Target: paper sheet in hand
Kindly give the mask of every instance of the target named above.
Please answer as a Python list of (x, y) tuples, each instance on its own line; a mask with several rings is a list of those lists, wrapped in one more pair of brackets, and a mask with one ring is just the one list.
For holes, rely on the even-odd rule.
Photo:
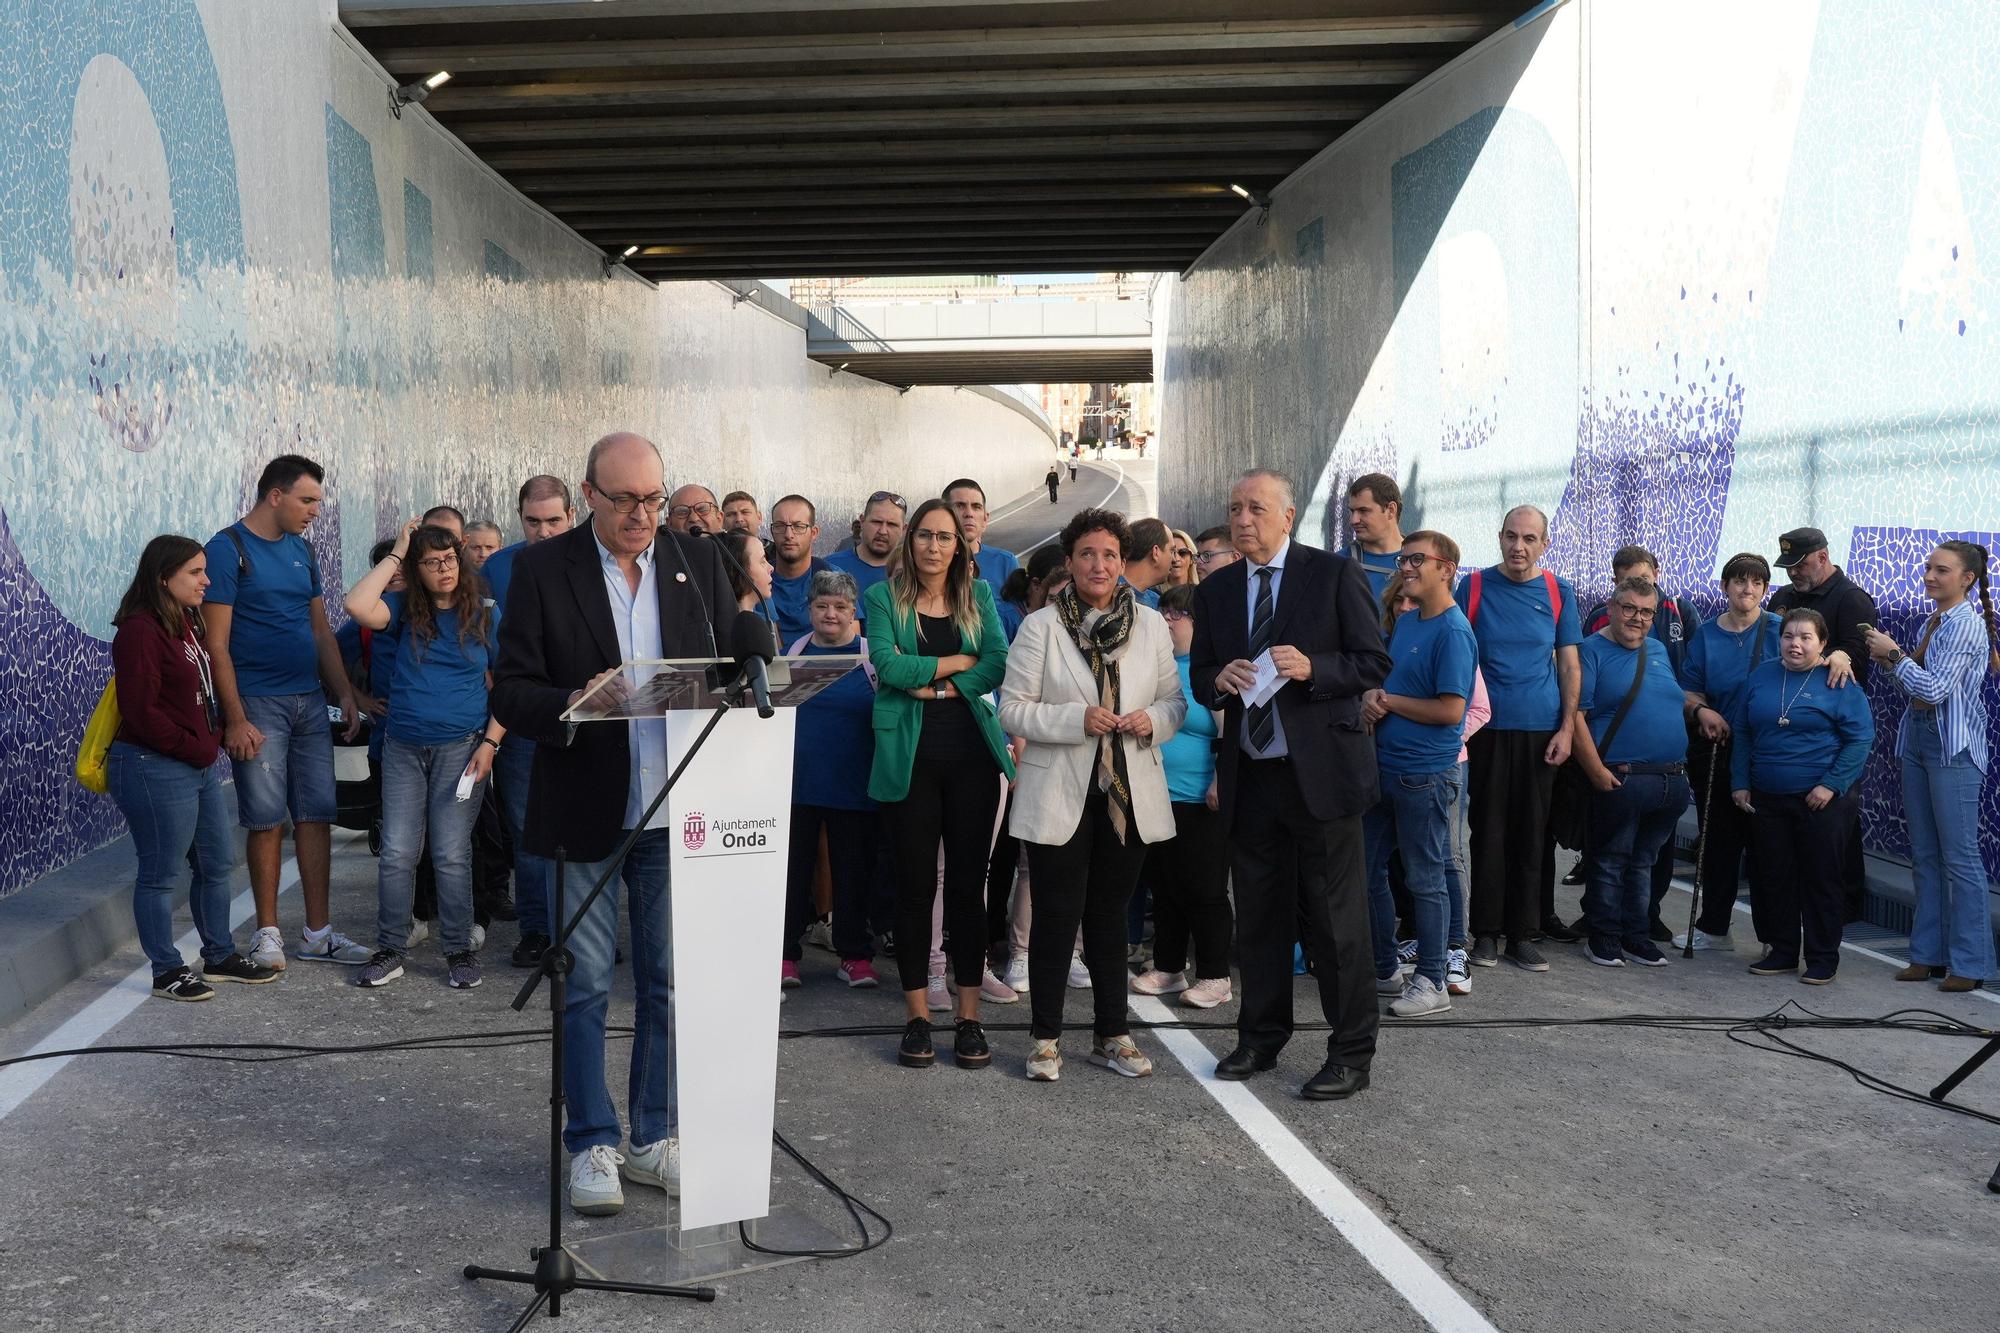
[(1252, 662), (1257, 674), (1253, 683), (1243, 694), (1246, 707), (1257, 707), (1266, 703), (1285, 685), (1285, 680), (1274, 663), (1268, 649)]

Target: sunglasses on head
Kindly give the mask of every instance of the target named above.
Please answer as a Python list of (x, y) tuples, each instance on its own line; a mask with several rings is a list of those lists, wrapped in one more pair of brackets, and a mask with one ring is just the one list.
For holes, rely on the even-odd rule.
[(892, 503), (900, 510), (907, 512), (907, 501), (901, 495), (885, 490), (878, 490), (869, 497), (867, 503), (871, 505), (885, 501)]

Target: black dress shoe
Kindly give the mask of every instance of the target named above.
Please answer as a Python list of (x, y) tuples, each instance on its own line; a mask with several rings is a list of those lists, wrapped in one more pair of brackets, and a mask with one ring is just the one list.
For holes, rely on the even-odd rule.
[(510, 960), (512, 966), (518, 968), (536, 967), (540, 964), (543, 953), (549, 948), (551, 941), (547, 935), (534, 932), (524, 932), (512, 953)]
[(1354, 1068), (1330, 1061), (1301, 1088), (1301, 1097), (1308, 1100), (1337, 1100), (1349, 1097), (1370, 1086), (1369, 1070)]
[(1215, 1077), (1227, 1081), (1245, 1081), (1255, 1073), (1273, 1068), (1277, 1062), (1275, 1054), (1260, 1052), (1246, 1046), (1239, 1046), (1217, 1062)]
[(1552, 914), (1543, 919), (1541, 926), (1542, 933), (1548, 939), (1558, 943), (1574, 943), (1583, 937), (1579, 931), (1564, 923), (1559, 916)]

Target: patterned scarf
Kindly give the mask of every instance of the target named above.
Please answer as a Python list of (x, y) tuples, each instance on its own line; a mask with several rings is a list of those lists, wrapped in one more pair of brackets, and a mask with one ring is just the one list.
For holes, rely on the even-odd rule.
[[(1120, 584), (1110, 608), (1087, 630), (1083, 622), (1089, 610), (1070, 583), (1058, 593), (1055, 602), (1060, 621), (1086, 659), (1099, 690), (1099, 704), (1114, 714), (1121, 714), (1119, 664), (1110, 658), (1127, 644), (1135, 620), (1135, 600), (1131, 587)], [(1115, 832), (1124, 844), (1133, 814), (1123, 736), (1115, 731), (1100, 737), (1096, 764), (1098, 788), (1108, 796), (1107, 811)]]

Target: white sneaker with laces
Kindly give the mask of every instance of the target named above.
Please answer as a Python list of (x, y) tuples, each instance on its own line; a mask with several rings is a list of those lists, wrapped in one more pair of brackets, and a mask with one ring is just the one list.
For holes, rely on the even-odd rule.
[(569, 1185), (569, 1197), (572, 1208), (581, 1215), (602, 1216), (615, 1214), (621, 1210), (624, 1202), (619, 1177), (619, 1168), (624, 1159), (609, 1145), (596, 1145), (572, 1158)]
[(952, 1002), (947, 985), (946, 977), (941, 973), (933, 973), (928, 976), (926, 987), (926, 1007), (932, 1011), (946, 1011), (952, 1009)]
[(262, 927), (255, 931), (251, 939), (247, 957), (254, 964), (281, 972), (285, 970), (287, 963), (282, 932), (278, 927)]
[(804, 943), (830, 952), (836, 952), (831, 930), (831, 918), (815, 919), (808, 927), (804, 936)]
[(1003, 983), (1019, 994), (1028, 992), (1029, 986), (1028, 958), (1025, 953), (1011, 954), (1002, 979)]
[(1389, 1005), (1389, 1012), (1396, 1017), (1418, 1017), (1445, 1011), (1452, 1008), (1448, 994), (1426, 976), (1419, 973), (1413, 975), (1401, 996)]
[(302, 960), (326, 962), (357, 966), (372, 960), (373, 951), (357, 943), (340, 932), (329, 927), (324, 935), (315, 941), (309, 931), (293, 955)]
[(487, 934), (486, 927), (475, 922), (470, 931), (470, 946), (472, 951), (476, 952), (482, 949), (486, 941)]
[[(1733, 944), (1731, 938), (1726, 932), (1721, 935), (1711, 935), (1697, 927), (1693, 932), (1692, 948), (1696, 951), (1710, 950), (1714, 951), (1733, 952)], [(1686, 949), (1688, 945), (1688, 937), (1684, 934), (1677, 934), (1671, 943), (1675, 949)]]
[(620, 1173), (626, 1180), (662, 1189), (672, 1198), (680, 1195), (681, 1169), (680, 1145), (677, 1138), (671, 1137), (644, 1147), (633, 1146), (622, 1159)]
[(1446, 988), (1448, 994), (1456, 996), (1470, 995), (1472, 989), (1472, 982), (1469, 972), (1467, 952), (1464, 948), (1452, 948), (1448, 950)]
[(429, 923), (421, 918), (413, 920), (408, 936), (408, 948), (412, 950), (424, 943), (430, 938), (431, 932)]
[(1089, 989), (1093, 986), (1089, 971), (1079, 954), (1073, 954), (1068, 976), (1067, 984), (1070, 989)]

